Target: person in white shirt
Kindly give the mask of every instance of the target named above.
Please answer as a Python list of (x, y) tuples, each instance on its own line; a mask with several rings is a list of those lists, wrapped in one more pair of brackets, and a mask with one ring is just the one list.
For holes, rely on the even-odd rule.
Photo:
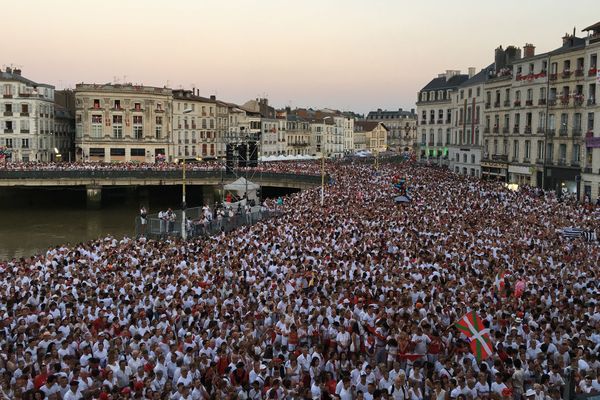
[(82, 393), (78, 390), (79, 382), (74, 380), (70, 382), (70, 389), (67, 391), (62, 400), (79, 400), (83, 399)]

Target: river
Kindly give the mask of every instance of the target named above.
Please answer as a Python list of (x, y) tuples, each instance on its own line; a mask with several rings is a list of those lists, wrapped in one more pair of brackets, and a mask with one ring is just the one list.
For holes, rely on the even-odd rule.
[[(102, 204), (100, 209), (87, 209), (86, 196), (84, 188), (0, 188), (0, 261), (43, 253), (51, 246), (67, 244), (74, 244), (110, 235), (118, 238), (135, 235), (135, 221), (141, 204), (145, 205), (150, 213), (156, 213), (169, 207), (176, 209), (181, 205), (181, 188), (174, 186), (152, 186), (144, 188), (118, 188), (104, 187), (102, 195)], [(186, 197), (189, 208), (203, 205), (202, 186), (188, 186)], [(296, 191), (283, 189), (265, 187), (262, 192), (264, 197), (273, 197)]]

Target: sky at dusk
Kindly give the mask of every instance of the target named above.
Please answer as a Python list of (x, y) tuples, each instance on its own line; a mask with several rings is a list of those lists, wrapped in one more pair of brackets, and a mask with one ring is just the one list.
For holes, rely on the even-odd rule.
[(480, 69), (493, 61), (493, 50), (499, 45), (523, 45), (528, 41), (537, 46), (536, 52), (546, 52), (559, 46), (563, 35), (576, 27), (579, 36), (582, 29), (599, 21), (598, 0), (553, 1), (539, 0), (468, 1), (340, 0), (167, 0), (17, 0), (0, 0), (0, 66), (20, 66), (25, 76), (35, 81), (53, 84), (58, 88), (73, 87), (77, 83), (127, 82), (176, 88), (198, 88), (202, 95), (216, 94), (219, 99), (239, 103), (265, 95), (274, 106), (329, 108), (366, 112), (372, 109), (413, 109), (417, 91), (436, 75), (448, 69), (466, 70), (472, 66)]

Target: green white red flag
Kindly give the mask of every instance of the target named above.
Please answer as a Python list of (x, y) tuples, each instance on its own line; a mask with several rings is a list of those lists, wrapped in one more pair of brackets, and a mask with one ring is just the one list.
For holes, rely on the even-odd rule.
[(504, 272), (500, 272), (502, 273), (498, 273), (495, 278), (494, 284), (498, 292), (502, 292), (504, 290), (505, 284), (505, 279), (506, 273)]
[(493, 352), (493, 346), (489, 334), (489, 329), (484, 327), (482, 319), (477, 315), (475, 311), (472, 311), (468, 313), (455, 323), (455, 327), (466, 336), (467, 336), (470, 342), (470, 346), (473, 353), (479, 362), (489, 357)]

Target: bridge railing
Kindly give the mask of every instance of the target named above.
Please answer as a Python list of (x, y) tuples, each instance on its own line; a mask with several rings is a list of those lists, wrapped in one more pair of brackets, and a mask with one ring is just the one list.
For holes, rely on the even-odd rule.
[[(245, 212), (237, 213), (230, 217), (216, 218), (209, 222), (202, 222), (200, 217), (204, 215), (201, 207), (186, 209), (186, 217), (193, 221), (191, 224), (186, 226), (188, 238), (217, 235), (222, 232), (229, 232), (242, 226), (253, 225), (260, 221), (275, 217), (281, 215), (281, 212), (276, 210), (267, 210), (256, 207), (250, 212)], [(143, 227), (140, 217), (136, 217), (135, 224), (136, 236), (144, 235), (149, 238), (156, 239), (162, 239), (170, 237), (181, 237), (182, 215), (181, 210), (174, 210), (175, 220), (171, 221), (162, 220), (155, 214), (147, 217), (147, 224)]]
[[(76, 170), (54, 171), (12, 171), (0, 169), (0, 180), (6, 179), (17, 180), (72, 179), (70, 180), (103, 179), (137, 179), (182, 180), (182, 172), (177, 170), (170, 171), (148, 170), (132, 170), (128, 171), (118, 170)], [(320, 175), (296, 173), (261, 172), (257, 171), (248, 173), (249, 179), (268, 180), (292, 180), (306, 183), (319, 184), (321, 179)], [(186, 172), (186, 180), (198, 179), (217, 180), (229, 181), (235, 179), (237, 175), (231, 174), (227, 174), (223, 171), (208, 171), (192, 170)], [(245, 176), (245, 172), (239, 172), (238, 176)]]

